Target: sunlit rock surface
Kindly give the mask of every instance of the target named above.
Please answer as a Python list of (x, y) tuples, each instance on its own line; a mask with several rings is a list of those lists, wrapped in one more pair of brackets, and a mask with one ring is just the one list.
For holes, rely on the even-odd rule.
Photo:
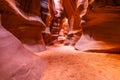
[(0, 25), (0, 80), (40, 80), (40, 76), (42, 80), (92, 80), (119, 80), (120, 78), (119, 76), (120, 72), (120, 58), (119, 54), (102, 53), (80, 52), (83, 51), (101, 51), (115, 52), (120, 50), (119, 47), (119, 33), (120, 35), (119, 28), (119, 23), (120, 15), (118, 14), (120, 11), (119, 7), (115, 7), (107, 6), (106, 7), (101, 9), (99, 8), (96, 9), (96, 6), (94, 12), (92, 12), (88, 13), (86, 21), (86, 24), (83, 24), (83, 34), (80, 39), (76, 45), (76, 49), (81, 50), (79, 51), (73, 49), (75, 48), (68, 46), (63, 46), (55, 45), (51, 47), (46, 51), (39, 54), (37, 52), (37, 55), (44, 57), (47, 61), (46, 65), (46, 69), (44, 73), (44, 75), (42, 75), (42, 71), (44, 68), (43, 63), (44, 65), (43, 60), (37, 56), (33, 55), (31, 52), (24, 48), (20, 41), (7, 31)]
[(76, 43), (75, 47), (77, 50), (86, 51), (92, 51), (113, 52), (120, 52), (120, 45), (119, 47), (120, 41), (120, 26), (119, 28), (120, 24), (120, 14), (119, 16), (120, 12), (120, 7), (118, 6), (107, 6), (103, 8), (97, 7), (96, 6), (93, 12), (88, 11), (88, 13), (86, 17), (86, 21), (87, 20), (85, 24), (83, 24), (83, 33), (81, 37), (77, 43)]

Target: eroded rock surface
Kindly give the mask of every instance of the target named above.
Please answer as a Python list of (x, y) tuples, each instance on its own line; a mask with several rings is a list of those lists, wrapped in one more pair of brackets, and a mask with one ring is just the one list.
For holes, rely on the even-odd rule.
[(39, 57), (35, 55), (31, 52), (26, 49), (19, 40), (10, 33), (7, 31), (0, 25), (0, 80), (40, 80), (40, 78), (44, 69), (44, 60)]
[[(26, 44), (28, 48), (32, 49), (32, 51), (41, 51), (45, 50), (45, 46), (42, 36), (42, 32), (45, 28), (45, 25), (40, 16), (40, 1), (38, 0), (35, 1), (31, 0), (27, 1), (29, 0), (21, 1), (23, 0), (0, 0), (0, 8), (1, 6), (0, 10), (2, 14), (1, 15), (2, 21), (2, 25), (8, 30), (12, 33), (18, 38), (25, 44)], [(36, 49), (33, 48), (36, 47)], [(32, 46), (34, 47), (31, 47)]]

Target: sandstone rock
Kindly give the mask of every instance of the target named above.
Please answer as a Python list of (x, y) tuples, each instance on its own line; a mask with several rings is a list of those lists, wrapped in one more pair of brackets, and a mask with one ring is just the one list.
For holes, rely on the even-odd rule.
[(30, 51), (26, 49), (18, 39), (13, 35), (2, 27), (1, 22), (0, 25), (0, 80), (40, 80), (40, 78), (42, 75), (44, 68), (44, 60), (41, 58), (35, 55)]
[(94, 14), (93, 12), (89, 12), (87, 16), (86, 17), (87, 21), (84, 25), (83, 23), (83, 32), (81, 37), (77, 43), (76, 43), (75, 47), (77, 50), (84, 51), (102, 52), (108, 52), (115, 53), (115, 52), (119, 53), (120, 51), (120, 45), (119, 47), (120, 41), (120, 36), (119, 38), (120, 32), (119, 33), (120, 27), (119, 29), (120, 23), (119, 25), (120, 21), (120, 15), (119, 17), (120, 11), (119, 13), (120, 8), (116, 6), (112, 7), (114, 6), (109, 6), (104, 8), (100, 8), (96, 7), (95, 10)]
[[(42, 36), (42, 32), (45, 28), (45, 25), (41, 19), (40, 14), (40, 1), (38, 0), (35, 1), (29, 0), (30, 1), (26, 0), (25, 1), (19, 0), (7, 0), (3, 1), (1, 0), (0, 3), (1, 1), (2, 10), (1, 8), (2, 13), (1, 18), (2, 16), (2, 25), (8, 30), (12, 33), (18, 38), (25, 44), (30, 48), (31, 47), (27, 45), (36, 46), (39, 48), (35, 50), (31, 50), (33, 51), (41, 51), (45, 50), (45, 46)], [(32, 45), (31, 43), (30, 45), (31, 41), (35, 42)], [(39, 46), (38, 46), (35, 44), (39, 44)], [(42, 47), (39, 47), (40, 46)]]

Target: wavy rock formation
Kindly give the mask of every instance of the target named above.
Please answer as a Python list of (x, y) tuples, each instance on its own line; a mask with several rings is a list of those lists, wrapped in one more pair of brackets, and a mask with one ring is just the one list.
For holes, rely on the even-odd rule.
[(45, 25), (41, 19), (40, 14), (40, 1), (38, 0), (35, 1), (31, 0), (24, 0), (26, 1), (20, 0), (0, 0), (0, 4), (2, 15), (1, 13), (2, 20), (2, 24), (5, 28), (11, 32), (24, 43), (26, 44), (28, 48), (32, 49), (32, 51), (41, 51), (45, 50), (45, 46), (42, 36), (42, 32), (45, 28)]
[(101, 8), (96, 6), (94, 12), (91, 12), (89, 11), (87, 16), (86, 17), (87, 20), (85, 24), (83, 24), (83, 33), (81, 37), (77, 43), (76, 42), (75, 48), (78, 50), (83, 51), (87, 51), (104, 52), (118, 52), (119, 54), (120, 50), (120, 45), (119, 47), (120, 41), (120, 31), (119, 33), (120, 27), (119, 28), (120, 24), (120, 14), (119, 16), (120, 12), (120, 7), (118, 6), (106, 6), (105, 8)]
[(2, 27), (1, 22), (0, 25), (0, 80), (40, 80), (41, 77), (44, 69), (44, 60), (42, 58), (35, 55), (30, 51), (24, 47), (20, 41), (12, 34), (6, 30)]

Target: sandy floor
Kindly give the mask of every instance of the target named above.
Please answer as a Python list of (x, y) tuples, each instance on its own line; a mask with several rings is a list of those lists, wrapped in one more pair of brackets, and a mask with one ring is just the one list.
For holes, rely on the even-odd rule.
[[(40, 57), (44, 58), (45, 62), (45, 70), (40, 80), (120, 80), (120, 54), (112, 53), (84, 52), (75, 50), (74, 47), (68, 46), (64, 46), (61, 44), (55, 44), (55, 45), (47, 47), (47, 50), (42, 52), (36, 53), (34, 53)], [(94, 40), (101, 40), (110, 44), (114, 42), (118, 47), (120, 43), (120, 7), (114, 7), (108, 6), (104, 8), (95, 8), (95, 11), (93, 12), (89, 12), (87, 16), (87, 24), (84, 25), (84, 33), (88, 34), (94, 38)], [(31, 55), (23, 54), (18, 54), (20, 53), (19, 50), (16, 58), (15, 54), (16, 55), (15, 53), (11, 55), (9, 54), (9, 55), (13, 57), (8, 59), (12, 60), (8, 63), (8, 62), (6, 59), (7, 65), (5, 62), (5, 67), (3, 67), (5, 71), (7, 71), (12, 76), (11, 71), (14, 71), (18, 66), (16, 66), (16, 62), (19, 65), (20, 61), (21, 62), (29, 63), (27, 62), (33, 63), (32, 65), (33, 67), (31, 67), (31, 64), (27, 66), (21, 68), (19, 69), (24, 72), (21, 73), (19, 70), (18, 73), (18, 77), (22, 75), (21, 74), (25, 76), (26, 78), (26, 69), (33, 69), (33, 73), (34, 71), (34, 69), (36, 70), (35, 72), (40, 72), (37, 70), (40, 70), (41, 64), (39, 61), (41, 59), (37, 59), (37, 62), (36, 60), (38, 57)], [(8, 52), (11, 53), (16, 52), (11, 50), (12, 46), (11, 48), (9, 48), (11, 52)], [(39, 73), (35, 76), (35, 79), (37, 75), (39, 79)], [(0, 77), (10, 77), (5, 75), (3, 76)], [(28, 77), (29, 79), (34, 76), (32, 76)], [(84, 46), (84, 50), (86, 48), (88, 48)], [(37, 63), (38, 60), (39, 64)], [(91, 47), (91, 45), (88, 46)], [(4, 49), (3, 52), (5, 51), (6, 52)], [(13, 64), (14, 62), (15, 66)], [(9, 51), (8, 49), (7, 52)], [(25, 52), (20, 52), (23, 53)], [(22, 73), (25, 72), (24, 74)], [(23, 80), (25, 79), (20, 79)]]
[[(35, 53), (39, 56), (42, 56), (46, 61), (46, 69), (41, 79), (42, 80), (120, 80), (120, 56), (119, 54), (111, 53), (106, 53), (88, 52), (84, 52), (75, 50), (73, 47), (60, 45), (61, 44), (57, 44), (49, 47), (48, 46), (46, 51), (38, 53)], [(117, 30), (118, 32), (117, 34), (114, 34), (110, 36), (116, 35), (118, 38), (119, 36), (119, 30), (120, 24), (118, 23), (120, 18), (120, 8), (118, 7), (109, 7), (109, 6), (107, 7), (99, 10), (99, 7), (95, 12), (91, 13), (93, 12), (89, 13), (92, 15), (88, 18), (88, 25), (85, 25), (86, 29), (86, 34), (90, 30), (94, 32), (97, 32), (92, 28), (89, 29), (89, 27), (96, 26), (95, 23), (97, 24), (104, 25), (107, 27), (101, 30), (100, 32), (98, 27), (95, 29), (99, 31), (97, 35), (93, 36), (96, 40), (101, 40), (105, 38), (104, 34), (108, 34), (112, 32), (110, 32), (109, 31), (113, 29), (113, 31)], [(111, 20), (117, 19), (118, 16), (117, 28), (113, 27), (107, 28), (110, 26), (107, 26), (108, 22), (110, 21), (111, 24)], [(109, 33), (103, 31), (106, 29), (106, 30), (109, 29), (108, 32)], [(108, 40), (112, 39), (110, 38), (111, 39), (106, 38), (105, 41)], [(102, 34), (104, 36), (101, 36), (98, 34)], [(114, 39), (118, 39), (115, 37), (114, 37)], [(93, 19), (93, 21), (90, 20)], [(102, 17), (97, 17), (100, 16)], [(96, 17), (95, 15), (96, 13)], [(106, 22), (107, 20), (107, 24)], [(114, 33), (116, 33), (115, 31)]]
[(74, 48), (69, 46), (55, 45), (57, 46), (49, 47), (48, 50), (40, 53), (37, 53), (37, 55), (44, 57), (46, 60), (46, 69), (43, 76), (41, 80), (120, 80), (119, 73), (120, 75), (120, 55), (118, 54), (103, 53), (99, 53), (83, 52), (74, 50)]

